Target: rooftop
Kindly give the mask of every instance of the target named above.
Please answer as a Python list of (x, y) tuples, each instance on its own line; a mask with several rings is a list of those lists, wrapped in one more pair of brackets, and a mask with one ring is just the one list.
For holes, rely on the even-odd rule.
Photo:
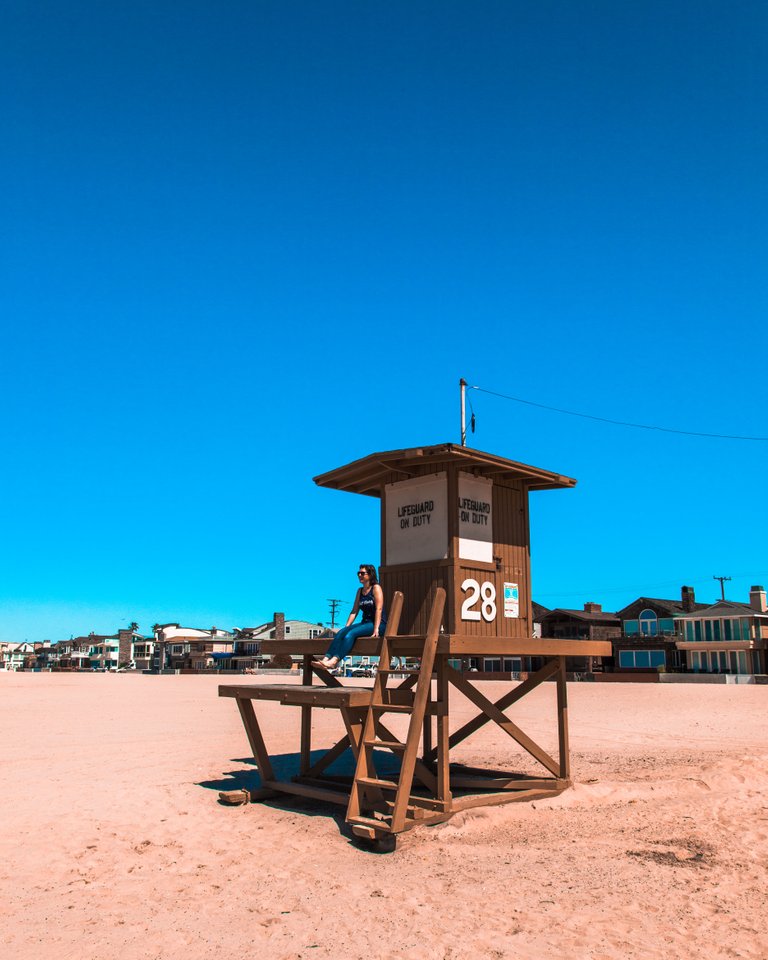
[(768, 612), (761, 612), (747, 603), (725, 600), (720, 600), (710, 605), (696, 605), (698, 609), (691, 613), (676, 615), (676, 619), (691, 619), (728, 616), (753, 616), (768, 617)]
[(451, 465), (457, 465), (476, 475), (491, 479), (522, 480), (530, 490), (570, 488), (576, 485), (575, 479), (536, 467), (452, 443), (375, 453), (315, 477), (314, 482), (319, 486), (379, 497), (384, 483), (421, 475), (430, 470), (437, 471)]
[(556, 608), (543, 615), (542, 620), (564, 615), (570, 617), (581, 620), (590, 621), (602, 621), (619, 623), (619, 618), (617, 614), (613, 612), (594, 612), (582, 609), (576, 609)]

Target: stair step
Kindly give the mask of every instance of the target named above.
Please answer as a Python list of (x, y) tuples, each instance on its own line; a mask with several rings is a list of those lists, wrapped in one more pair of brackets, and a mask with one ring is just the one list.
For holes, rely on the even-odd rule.
[(406, 713), (408, 714), (412, 713), (412, 705), (408, 704), (397, 704), (375, 703), (370, 704), (371, 709), (380, 712)]
[(384, 668), (380, 668), (376, 671), (380, 674), (385, 674), (389, 675), (391, 674), (411, 676), (418, 676), (422, 673), (420, 669), (404, 669)]
[[(434, 798), (410, 795), (407, 807), (407, 813), (408, 817), (417, 819), (425, 815), (428, 815), (430, 811), (444, 811), (446, 807), (445, 801)], [(392, 810), (394, 810), (395, 800), (384, 800), (385, 806)]]
[(384, 749), (388, 749), (394, 751), (404, 751), (407, 745), (399, 741), (388, 741), (375, 739), (373, 740), (364, 740), (363, 742), (364, 746), (372, 747), (376, 747)]
[(354, 783), (358, 786), (368, 786), (397, 791), (399, 787), (398, 783), (388, 780), (384, 780), (373, 777), (356, 776)]
[(346, 820), (349, 824), (371, 828), (378, 831), (389, 832), (391, 824), (391, 817), (384, 820), (359, 815), (350, 817)]

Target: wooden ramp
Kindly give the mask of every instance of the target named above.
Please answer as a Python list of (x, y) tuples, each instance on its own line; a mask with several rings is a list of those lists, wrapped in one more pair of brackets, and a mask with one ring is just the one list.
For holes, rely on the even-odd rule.
[[(445, 590), (438, 587), (433, 603), (419, 668), (414, 670), (392, 670), (389, 636), (383, 638), (377, 671), (363, 729), (346, 817), (355, 835), (377, 840), (388, 834), (397, 834), (419, 823), (431, 823), (446, 819), (449, 814), (450, 798), (446, 790), (441, 791), (437, 777), (417, 756), (428, 707), (437, 708), (437, 703), (430, 704), (431, 686), (440, 627), (445, 603)], [(400, 770), (395, 779), (382, 779), (376, 771), (374, 754), (376, 750), (389, 751), (400, 758)], [(404, 741), (399, 740), (385, 727), (382, 718), (388, 713), (407, 714), (409, 718), (408, 731)], [(423, 797), (413, 794), (414, 778), (420, 779), (433, 796)], [(392, 673), (406, 674), (406, 681), (395, 688), (387, 685)]]

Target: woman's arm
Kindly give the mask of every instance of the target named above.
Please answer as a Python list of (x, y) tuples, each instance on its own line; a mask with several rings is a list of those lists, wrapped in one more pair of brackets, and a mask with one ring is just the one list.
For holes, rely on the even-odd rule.
[(350, 626), (355, 620), (359, 610), (360, 599), (362, 588), (358, 588), (355, 597), (352, 610), (349, 616), (347, 621), (346, 626)]
[(373, 586), (373, 590), (375, 606), (374, 620), (373, 637), (378, 637), (383, 609), (384, 601), (383, 591), (380, 585), (378, 583)]

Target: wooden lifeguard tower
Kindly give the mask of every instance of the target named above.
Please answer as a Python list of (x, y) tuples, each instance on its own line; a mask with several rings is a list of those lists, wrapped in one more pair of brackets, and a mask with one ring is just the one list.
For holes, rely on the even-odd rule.
[(399, 589), (404, 595), (401, 633), (424, 633), (435, 590), (439, 585), (447, 591), (443, 632), (492, 641), (487, 653), (509, 651), (508, 641), (533, 637), (530, 576), (529, 491), (575, 487), (575, 479), (455, 444), (445, 444), (377, 453), (314, 478), (317, 485), (381, 498), (381, 581), (386, 597)]
[[(236, 699), (261, 775), (263, 788), (248, 797), (253, 800), (284, 793), (347, 804), (347, 821), (355, 834), (379, 841), (418, 824), (441, 821), (468, 807), (556, 795), (570, 785), (565, 658), (570, 655), (602, 656), (611, 654), (610, 642), (533, 638), (528, 495), (530, 491), (574, 487), (575, 479), (455, 444), (446, 444), (375, 453), (314, 478), (319, 486), (381, 498), (382, 559), (380, 577), (389, 609), (386, 638), (357, 641), (355, 654), (379, 654), (379, 667), (372, 688), (346, 685), (312, 663), (312, 656), (323, 652), (317, 641), (264, 640), (263, 652), (304, 654), (302, 684), (222, 685), (218, 693)], [(490, 721), (495, 723), (545, 769), (541, 776), (451, 764), (450, 750)], [(289, 781), (276, 779), (252, 703), (266, 698), (302, 708), (299, 772)], [(517, 726), (504, 712), (548, 679), (556, 682), (558, 754), (555, 758)], [(535, 657), (540, 668), (492, 702), (461, 666), (467, 657)], [(340, 709), (346, 733), (319, 761), (311, 762), (312, 709)], [(478, 709), (477, 716), (457, 730), (450, 730), (450, 688), (466, 696)], [(346, 785), (327, 775), (327, 767), (349, 747), (357, 760), (354, 777)], [(397, 737), (384, 725), (385, 714), (407, 714), (408, 734)], [(377, 774), (376, 764), (382, 753), (393, 754), (401, 761), (396, 775)], [(394, 658), (416, 659), (419, 668), (407, 670), (393, 667)]]

